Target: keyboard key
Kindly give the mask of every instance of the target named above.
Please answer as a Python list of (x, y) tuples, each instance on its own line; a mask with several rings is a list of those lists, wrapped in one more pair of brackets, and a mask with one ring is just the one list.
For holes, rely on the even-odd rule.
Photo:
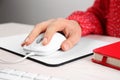
[(35, 77), (34, 80), (50, 80), (50, 76), (40, 75), (39, 75)]
[[(15, 69), (0, 69), (0, 80), (63, 80), (64, 79), (57, 78), (52, 76), (42, 75), (41, 74), (35, 74), (36, 73), (24, 72), (24, 71), (15, 70)], [(65, 80), (65, 79), (64, 80)]]
[(10, 72), (9, 73), (9, 74), (15, 76), (19, 76), (20, 77), (26, 73), (26, 72), (15, 70)]
[(20, 77), (17, 76), (14, 76), (9, 74), (0, 73), (0, 80), (16, 80)]
[(37, 75), (37, 74), (30, 73), (26, 73), (21, 76), (21, 77), (30, 79), (34, 79)]

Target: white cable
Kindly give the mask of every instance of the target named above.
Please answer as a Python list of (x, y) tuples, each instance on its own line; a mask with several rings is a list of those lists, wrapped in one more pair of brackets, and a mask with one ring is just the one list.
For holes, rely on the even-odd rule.
[(23, 61), (28, 57), (36, 54), (33, 53), (35, 52), (32, 52), (26, 55), (21, 59), (19, 59), (15, 61), (8, 61), (1, 59), (0, 60), (1, 62), (0, 63), (9, 64), (13, 64), (18, 63)]

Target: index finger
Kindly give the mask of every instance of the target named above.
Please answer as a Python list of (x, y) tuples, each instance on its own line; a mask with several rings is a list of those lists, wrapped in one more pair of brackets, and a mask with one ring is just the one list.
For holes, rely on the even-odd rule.
[(42, 23), (37, 25), (36, 25), (29, 35), (27, 37), (23, 43), (22, 42), (22, 46), (31, 44), (40, 33), (44, 32), (47, 26), (46, 26)]

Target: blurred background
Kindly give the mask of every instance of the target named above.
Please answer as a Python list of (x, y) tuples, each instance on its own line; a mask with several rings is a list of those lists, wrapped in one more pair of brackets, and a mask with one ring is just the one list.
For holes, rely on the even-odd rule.
[(93, 4), (94, 0), (0, 0), (0, 23), (14, 22), (19, 23), (27, 24), (31, 24), (33, 25), (45, 20), (47, 20), (53, 18), (63, 17), (64, 18), (71, 14), (73, 11), (80, 10), (84, 11), (85, 10)]

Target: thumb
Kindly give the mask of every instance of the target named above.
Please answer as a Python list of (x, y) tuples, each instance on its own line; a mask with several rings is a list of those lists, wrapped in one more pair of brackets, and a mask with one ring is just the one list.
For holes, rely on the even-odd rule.
[(70, 49), (76, 45), (79, 41), (80, 40), (80, 36), (79, 35), (73, 36), (75, 35), (72, 35), (66, 39), (62, 44), (61, 47), (63, 51), (66, 51)]
[(67, 40), (66, 40), (62, 43), (61, 47), (63, 51), (66, 51), (70, 49), (73, 45), (71, 41)]

